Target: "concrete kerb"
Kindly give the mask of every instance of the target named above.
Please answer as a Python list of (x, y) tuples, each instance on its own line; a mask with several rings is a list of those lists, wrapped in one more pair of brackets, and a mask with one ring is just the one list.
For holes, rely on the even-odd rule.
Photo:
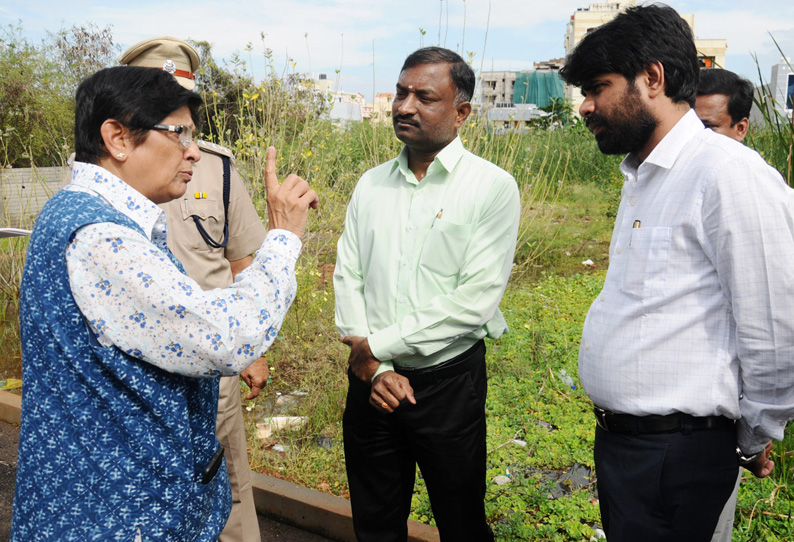
[[(350, 504), (347, 499), (330, 495), (258, 473), (252, 472), (252, 483), (257, 513), (297, 527), (306, 531), (313, 532), (341, 542), (355, 542), (355, 537), (353, 530)], [(0, 391), (0, 420), (19, 425), (21, 410), (21, 396), (4, 391)], [(414, 521), (409, 521), (409, 531), (408, 542), (439, 542), (439, 536), (436, 528)]]
[(21, 409), (21, 396), (5, 391), (0, 390), (0, 420), (10, 423), (18, 425), (20, 424)]
[[(256, 509), (259, 514), (293, 525), (307, 531), (316, 533), (341, 542), (355, 542), (350, 504), (347, 499), (330, 495), (258, 473), (252, 473), (252, 480)], [(408, 542), (437, 542), (439, 538), (437, 528), (414, 521), (408, 521)]]

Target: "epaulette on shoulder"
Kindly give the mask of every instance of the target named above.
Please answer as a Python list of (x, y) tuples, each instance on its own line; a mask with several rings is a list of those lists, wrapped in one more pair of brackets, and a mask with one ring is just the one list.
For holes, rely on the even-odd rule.
[(225, 156), (229, 158), (234, 162), (235, 158), (231, 150), (227, 148), (214, 143), (201, 140), (195, 140), (196, 143), (201, 152), (205, 152), (216, 155)]

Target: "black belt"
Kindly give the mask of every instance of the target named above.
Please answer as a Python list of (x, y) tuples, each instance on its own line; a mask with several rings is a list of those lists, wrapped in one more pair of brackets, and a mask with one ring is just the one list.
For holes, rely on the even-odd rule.
[(438, 365), (419, 369), (413, 369), (394, 366), (395, 372), (407, 378), (412, 386), (433, 383), (469, 372), (478, 362), (484, 359), (484, 355), (485, 345), (483, 340), (479, 340), (469, 349), (455, 357)]
[(607, 411), (598, 407), (593, 408), (598, 427), (606, 431), (621, 434), (641, 434), (670, 433), (688, 430), (703, 430), (726, 429), (731, 428), (734, 424), (734, 420), (721, 416), (715, 416), (697, 417), (681, 413), (676, 413), (668, 415), (658, 415), (638, 416)]

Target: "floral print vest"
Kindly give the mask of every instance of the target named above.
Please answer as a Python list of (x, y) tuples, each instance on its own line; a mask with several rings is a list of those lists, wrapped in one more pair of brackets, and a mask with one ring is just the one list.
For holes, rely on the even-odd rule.
[(191, 378), (169, 373), (117, 349), (100, 347), (71, 295), (65, 255), (68, 242), (76, 230), (90, 223), (112, 222), (144, 232), (131, 220), (91, 193), (61, 190), (45, 205), (38, 219), (29, 244), (20, 292), (20, 320), (23, 354), (23, 390), (18, 465), (12, 521), (12, 541), (200, 541), (216, 540), (230, 514), (231, 498), (225, 460), (210, 484), (201, 484), (202, 473), (219, 447), (215, 434), (218, 382), (216, 378)]

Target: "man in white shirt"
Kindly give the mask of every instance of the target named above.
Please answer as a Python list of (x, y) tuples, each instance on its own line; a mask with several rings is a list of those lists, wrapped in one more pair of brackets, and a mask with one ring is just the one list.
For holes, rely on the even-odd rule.
[(422, 472), (442, 541), (494, 541), (484, 511), (486, 442), (485, 403), (487, 390), (484, 337), (497, 338), (508, 329), (498, 308), (511, 270), (519, 218), (519, 194), (512, 175), (464, 150), (457, 132), (470, 113), (475, 79), (472, 69), (453, 51), (430, 46), (410, 54), (401, 70), (392, 111), (395, 134), (406, 145), (398, 157), (365, 173), (357, 185), (348, 208), (345, 229), (338, 245), (335, 274), (336, 322), (344, 343), (351, 347), (348, 398), (343, 422), (346, 462), (355, 530), (359, 542), (405, 542), (417, 463)]
[(794, 292), (790, 286), (794, 281), (794, 221), (788, 207), (792, 192), (755, 151), (705, 128), (693, 111), (700, 72), (691, 30), (673, 9), (661, 5), (634, 7), (586, 35), (567, 59), (562, 75), (567, 82), (581, 87), (585, 98), (580, 110), (603, 153), (628, 155), (621, 165), (625, 181), (610, 248), (610, 263), (604, 288), (592, 305), (584, 326), (579, 361), (580, 379), (594, 404), (596, 416), (595, 459), (602, 519), (609, 541), (709, 541), (735, 481), (739, 463), (763, 478), (773, 470), (771, 439), (781, 440), (786, 422), (794, 416)]

